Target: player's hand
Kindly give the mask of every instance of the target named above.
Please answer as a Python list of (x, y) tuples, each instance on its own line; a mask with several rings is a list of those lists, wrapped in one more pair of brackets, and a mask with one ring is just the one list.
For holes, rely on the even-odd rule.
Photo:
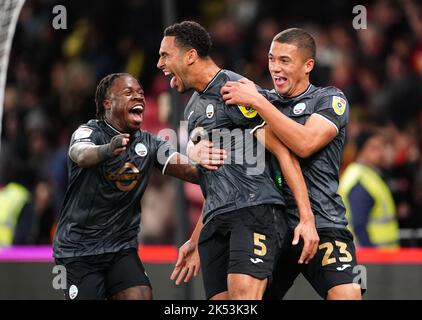
[(128, 134), (118, 134), (111, 139), (110, 145), (110, 149), (111, 153), (116, 156), (123, 152), (125, 149), (126, 151), (126, 147), (129, 141), (130, 135)]
[(212, 141), (205, 140), (201, 140), (196, 144), (190, 146), (187, 151), (188, 158), (204, 167), (209, 170), (217, 170), (220, 165), (224, 164), (224, 161), (227, 157), (225, 149), (214, 149)]
[(232, 104), (245, 106), (254, 107), (258, 104), (257, 102), (261, 95), (257, 90), (256, 85), (251, 81), (245, 78), (243, 78), (238, 81), (229, 81), (221, 88), (220, 92), (226, 104), (228, 105)]
[(301, 219), (299, 223), (296, 227), (294, 231), (294, 238), (292, 242), (293, 245), (298, 245), (301, 236), (303, 238), (304, 244), (301, 255), (298, 262), (300, 264), (304, 263), (307, 264), (315, 255), (318, 249), (319, 241), (319, 237), (315, 225), (315, 221), (313, 216), (308, 219)]
[(197, 243), (190, 239), (186, 242), (179, 248), (178, 257), (173, 271), (170, 277), (171, 280), (175, 281), (175, 285), (179, 285), (183, 279), (186, 284), (190, 280), (192, 276), (196, 277), (198, 275), (200, 268), (200, 260)]

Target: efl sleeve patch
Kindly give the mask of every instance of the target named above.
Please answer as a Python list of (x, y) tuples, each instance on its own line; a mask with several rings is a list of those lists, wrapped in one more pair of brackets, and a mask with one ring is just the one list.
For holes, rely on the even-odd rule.
[(241, 112), (244, 116), (244, 117), (249, 118), (253, 118), (257, 115), (257, 111), (251, 107), (244, 106), (238, 105), (238, 107)]
[(337, 96), (333, 96), (332, 103), (332, 107), (335, 113), (340, 116), (343, 115), (346, 109), (346, 100), (341, 97)]
[(74, 140), (86, 139), (90, 137), (93, 131), (92, 129), (84, 127), (80, 127), (82, 128), (77, 129), (74, 134)]

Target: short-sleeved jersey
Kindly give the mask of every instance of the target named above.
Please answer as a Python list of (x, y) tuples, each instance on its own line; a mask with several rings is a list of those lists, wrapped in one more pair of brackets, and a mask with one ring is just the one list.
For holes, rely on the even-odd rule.
[(228, 81), (237, 81), (243, 77), (231, 71), (220, 70), (207, 86), (203, 92), (194, 92), (185, 110), (185, 118), (188, 122), (188, 130), (190, 134), (195, 128), (203, 127), (207, 132), (209, 140), (213, 141), (215, 148), (221, 148), (226, 150), (228, 154), (225, 164), (215, 171), (210, 171), (198, 166), (200, 177), (200, 185), (205, 198), (205, 205), (203, 215), (205, 224), (216, 215), (247, 207), (264, 204), (284, 205), (284, 200), (271, 178), (271, 174), (266, 161), (269, 157), (264, 148), (251, 133), (256, 126), (263, 122), (255, 110), (244, 106), (227, 106), (224, 102), (220, 93), (221, 87)]
[[(140, 202), (154, 166), (164, 171), (169, 160), (175, 153), (174, 148), (167, 142), (145, 131), (136, 131), (130, 138), (126, 150), (120, 154), (92, 167), (84, 168), (79, 166), (68, 157), (68, 165), (69, 183), (61, 211), (54, 242), (54, 257), (63, 258), (111, 253), (130, 248), (137, 248), (138, 244), (137, 237), (140, 227), (141, 207)], [(79, 143), (89, 143), (97, 145), (108, 144), (114, 136), (120, 133), (104, 121), (91, 120), (77, 129), (72, 136), (70, 148)]]
[[(313, 212), (316, 217), (316, 228), (343, 228), (348, 224), (345, 215), (345, 208), (341, 198), (337, 193), (339, 177), (339, 171), (346, 134), (346, 126), (348, 122), (349, 106), (347, 99), (341, 91), (334, 87), (327, 87), (321, 88), (310, 85), (304, 93), (296, 97), (288, 99), (280, 96), (273, 90), (267, 91), (265, 95), (269, 101), (288, 117), (303, 125), (312, 114), (320, 116), (334, 125), (337, 130), (337, 135), (330, 143), (319, 151), (305, 159), (300, 159), (301, 167), (307, 186)], [(289, 227), (294, 228), (299, 220), (299, 213), (292, 194), (287, 184), (283, 182), (282, 189), (285, 198), (289, 221)], [(276, 171), (272, 176), (281, 176)]]

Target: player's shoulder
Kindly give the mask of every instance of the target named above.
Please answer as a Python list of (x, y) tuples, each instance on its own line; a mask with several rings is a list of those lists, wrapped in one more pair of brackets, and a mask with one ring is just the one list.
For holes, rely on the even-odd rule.
[(320, 99), (321, 98), (334, 96), (338, 96), (346, 100), (348, 100), (343, 92), (343, 91), (338, 88), (334, 86), (329, 86), (325, 87), (315, 87), (315, 89), (312, 93), (312, 95), (316, 98)]
[(241, 75), (230, 70), (223, 69), (222, 71), (221, 69), (221, 78), (222, 82), (233, 81), (237, 81), (245, 77)]
[(94, 133), (99, 131), (100, 130), (99, 121), (94, 119), (90, 120), (86, 123), (82, 124), (74, 131), (73, 135), (73, 139), (76, 141), (82, 141), (85, 139), (92, 138), (92, 137)]
[(200, 98), (200, 94), (196, 91), (194, 91), (189, 100), (187, 104), (187, 108), (188, 107), (195, 101)]
[(221, 69), (214, 77), (200, 95), (201, 97), (204, 93), (205, 94), (209, 97), (214, 97), (216, 98), (220, 96), (220, 89), (229, 81), (237, 81), (245, 77), (241, 75), (229, 70), (223, 69)]
[(269, 89), (258, 88), (258, 92), (265, 97), (268, 101), (272, 102), (279, 101), (280, 99), (280, 97), (276, 90), (274, 89), (269, 90)]
[(87, 122), (87, 123), (82, 124), (78, 127), (78, 131), (80, 129), (86, 128), (85, 129), (97, 130), (100, 129), (100, 121), (96, 119), (92, 119)]
[(346, 120), (348, 116), (348, 110), (349, 108), (347, 99), (344, 93), (339, 89), (333, 86), (329, 86), (325, 87), (318, 88), (312, 93), (314, 97), (315, 104), (314, 111), (319, 111), (329, 109), (335, 110), (334, 111), (337, 116), (343, 116)]
[(193, 113), (194, 108), (197, 106), (198, 99), (200, 98), (200, 94), (199, 93), (195, 91), (190, 98), (185, 108), (184, 112), (184, 116), (185, 120), (189, 120), (191, 113)]

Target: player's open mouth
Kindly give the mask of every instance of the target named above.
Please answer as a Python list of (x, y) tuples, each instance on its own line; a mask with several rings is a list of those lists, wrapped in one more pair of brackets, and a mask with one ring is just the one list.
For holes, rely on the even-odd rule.
[(274, 76), (273, 79), (274, 77), (274, 81), (276, 85), (276, 86), (280, 86), (284, 85), (287, 81), (287, 78), (286, 77)]
[(144, 105), (142, 104), (137, 104), (133, 106), (129, 111), (129, 113), (133, 113), (138, 115), (142, 115), (144, 111)]
[(169, 78), (170, 80), (170, 87), (172, 88), (176, 88), (178, 83), (177, 77), (172, 73), (167, 71), (164, 71), (165, 76)]
[(131, 121), (135, 123), (136, 125), (140, 125), (141, 124), (143, 120), (144, 104), (140, 103), (137, 103), (139, 104), (135, 104), (132, 108), (129, 109), (129, 113)]

